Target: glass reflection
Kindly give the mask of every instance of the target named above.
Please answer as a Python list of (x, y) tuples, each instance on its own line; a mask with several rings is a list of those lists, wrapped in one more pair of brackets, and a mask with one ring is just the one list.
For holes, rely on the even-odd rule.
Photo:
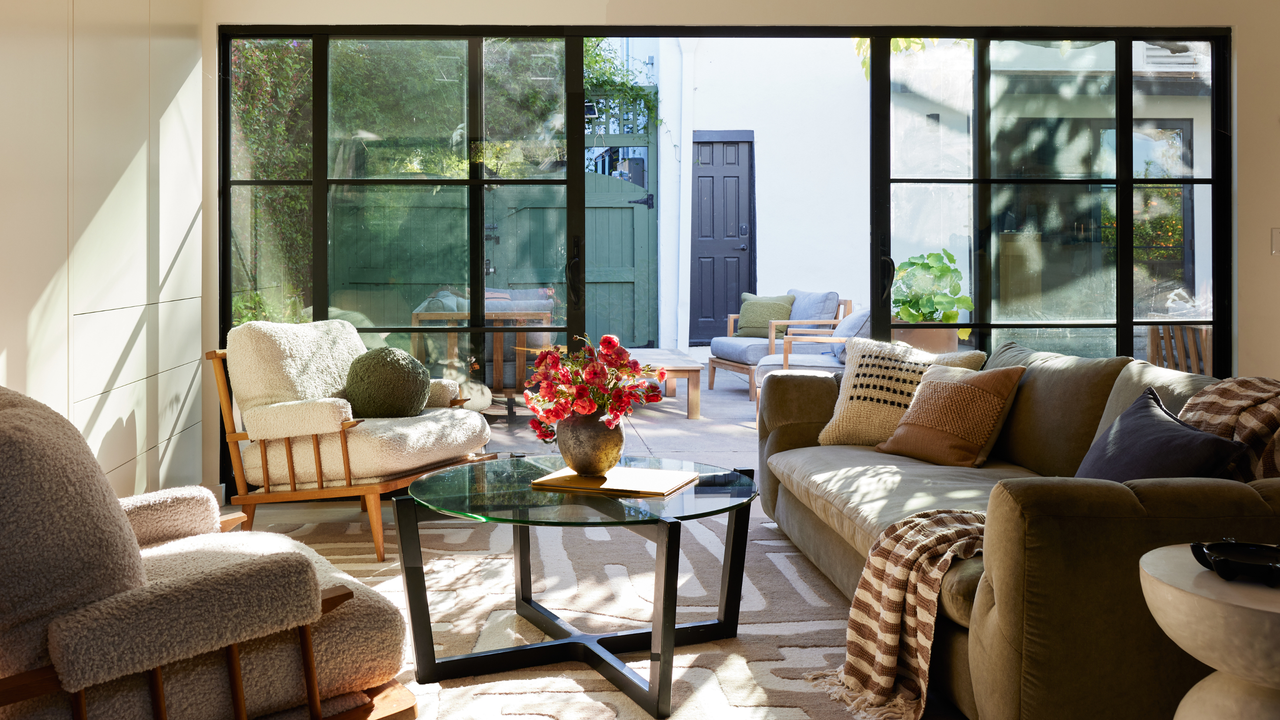
[(484, 76), (483, 81), (485, 127), (482, 147), (472, 161), (483, 162), (486, 178), (565, 178), (566, 145), (565, 134), (564, 41), (515, 38), (485, 38), (483, 49)]
[(330, 43), (330, 86), (329, 153), (330, 177), (343, 178), (420, 177), (425, 178), (467, 178), (467, 40), (335, 40)]
[(1208, 150), (1211, 145), (1212, 119), (1212, 68), (1211, 43), (1204, 41), (1165, 41), (1151, 40), (1133, 42), (1134, 178), (1184, 177), (1210, 178), (1212, 173)]
[(1061, 320), (1114, 322), (1116, 270), (1113, 229), (1109, 235), (1103, 221), (1115, 214), (1115, 188), (1073, 185), (999, 185), (992, 185), (993, 281), (993, 316), (996, 321)]
[(992, 176), (999, 178), (1109, 178), (1115, 176), (1114, 156), (1103, 152), (1102, 133), (1115, 127), (1115, 47), (1112, 41), (992, 41), (990, 48), (990, 119)]
[(933, 40), (900, 38), (893, 41), (904, 49), (891, 55), (891, 174), (899, 178), (967, 178), (972, 176), (973, 44), (972, 39), (951, 39)]
[(230, 260), (232, 324), (236, 325), (255, 320), (278, 322), (305, 322), (310, 321), (312, 253), (311, 191), (309, 187), (277, 186), (236, 186), (231, 188), (230, 226)]

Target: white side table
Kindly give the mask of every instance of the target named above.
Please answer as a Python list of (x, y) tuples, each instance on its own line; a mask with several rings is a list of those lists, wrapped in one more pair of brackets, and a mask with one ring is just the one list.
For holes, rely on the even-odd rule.
[(1174, 720), (1274, 720), (1280, 717), (1280, 591), (1254, 581), (1225, 581), (1196, 562), (1187, 544), (1159, 548), (1143, 555), (1140, 560), (1140, 579), (1147, 605), (1162, 630), (1186, 652), (1217, 670), (1192, 687), (1179, 706)]

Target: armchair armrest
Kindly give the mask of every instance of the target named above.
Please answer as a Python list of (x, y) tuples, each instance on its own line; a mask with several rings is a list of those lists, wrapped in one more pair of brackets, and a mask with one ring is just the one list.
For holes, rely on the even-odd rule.
[[(1140, 587), (1138, 560), (1144, 553), (1162, 546), (1230, 536), (1242, 541), (1280, 543), (1280, 478), (1247, 483), (1207, 478), (1145, 479), (1124, 483), (1076, 478), (1029, 478), (1001, 481), (991, 492), (983, 549), (985, 571), (978, 587), (970, 628), (969, 656), (979, 714), (986, 720), (1021, 718), (1072, 718), (1096, 716), (1105, 697), (1105, 717), (1172, 717), (1181, 696), (1210, 671), (1165, 637), (1148, 609)], [(1062, 683), (1047, 678), (1070, 678)]]
[[(769, 343), (768, 354), (775, 354), (775, 343), (777, 336), (777, 329), (780, 327), (784, 328), (784, 334), (788, 333), (792, 331), (792, 326), (818, 326), (825, 325), (830, 326), (830, 330), (834, 331), (835, 326), (839, 324), (840, 320), (836, 319), (829, 320), (772, 320), (769, 324), (768, 339)], [(795, 328), (802, 331), (805, 328)]]
[(732, 314), (728, 315), (726, 336), (733, 337), (735, 332), (734, 328), (736, 321), (740, 318), (740, 314)]
[(430, 386), (430, 393), (426, 407), (448, 407), (452, 406), (454, 400), (458, 398), (459, 394), (459, 385), (455, 380), (441, 379), (437, 380), (432, 380)]
[(846, 342), (848, 338), (834, 337), (829, 335), (806, 334), (800, 335), (788, 335), (783, 338), (783, 369), (789, 369), (789, 359), (793, 342), (801, 342), (829, 344), (837, 344)]
[(246, 410), (243, 414), (244, 425), (250, 440), (275, 439), (340, 432), (343, 423), (354, 419), (349, 401), (339, 398), (324, 398), (313, 400), (293, 401), (261, 406)]
[(48, 651), (65, 691), (76, 692), (87, 687), (316, 621), (323, 612), (318, 583), (312, 563), (302, 553), (247, 556), (245, 561), (209, 572), (196, 574), (177, 580), (153, 583), (103, 599), (55, 619), (48, 628)]
[(220, 512), (218, 503), (211, 491), (203, 486), (190, 486), (167, 489), (124, 498), (119, 501), (131, 524), (139, 545), (145, 546), (189, 536), (220, 532)]

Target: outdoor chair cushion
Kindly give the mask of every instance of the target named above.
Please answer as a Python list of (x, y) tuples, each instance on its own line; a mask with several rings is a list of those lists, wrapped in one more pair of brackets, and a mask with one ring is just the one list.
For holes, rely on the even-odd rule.
[(787, 290), (787, 294), (795, 297), (790, 316), (790, 320), (830, 320), (835, 319), (839, 303), (839, 294), (835, 292), (807, 292), (795, 289)]
[[(369, 484), (422, 467), (463, 457), (472, 450), (485, 445), (489, 437), (489, 428), (481, 414), (460, 408), (429, 407), (418, 416), (406, 418), (384, 418), (368, 419), (347, 432), (349, 461), (352, 468), (359, 468), (360, 477), (352, 479), (355, 484)], [(320, 435), (321, 462), (325, 470), (325, 487), (345, 484), (343, 457), (339, 434)], [(291, 438), (297, 489), (313, 489), (317, 482), (311, 437)], [(268, 457), (273, 489), (288, 489), (287, 460), (283, 439), (268, 443)], [(245, 471), (250, 484), (262, 484), (261, 452), (255, 441), (243, 453)]]
[(771, 322), (790, 319), (795, 298), (789, 295), (773, 297), (761, 297), (748, 293), (742, 293), (737, 330), (734, 336), (767, 338)]
[[(768, 353), (768, 340), (764, 338), (736, 337), (718, 337), (711, 340), (710, 354), (717, 358), (746, 365), (757, 365)], [(829, 351), (830, 346), (819, 343), (796, 343), (792, 349), (792, 355), (820, 355)], [(783, 345), (780, 338), (775, 341), (775, 351), (780, 351)], [(777, 365), (781, 366), (781, 356), (779, 352)]]
[[(795, 346), (789, 358), (788, 370), (814, 370), (832, 373), (842, 372), (845, 365), (830, 353), (816, 353), (810, 352), (797, 354)], [(780, 352), (772, 355), (765, 356), (757, 363), (755, 376), (758, 387), (763, 387), (764, 377), (770, 373), (783, 369), (783, 356)], [(830, 346), (813, 344), (817, 347), (828, 347)]]

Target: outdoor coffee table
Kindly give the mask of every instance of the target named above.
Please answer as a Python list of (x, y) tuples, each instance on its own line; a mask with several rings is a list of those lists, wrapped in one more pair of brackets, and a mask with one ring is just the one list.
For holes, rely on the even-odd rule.
[[(698, 482), (668, 497), (627, 498), (588, 493), (564, 493), (532, 489), (530, 482), (565, 466), (559, 455), (494, 460), (452, 467), (412, 482), (407, 495), (394, 499), (395, 520), (416, 662), (416, 680), (421, 683), (528, 668), (572, 660), (587, 663), (656, 718), (670, 716), (674, 647), (735, 637), (737, 631), (750, 507), (759, 492), (748, 473), (685, 461), (642, 457), (623, 457), (621, 466), (699, 472)], [(444, 516), (513, 525), (516, 612), (551, 638), (546, 642), (436, 659), (417, 523)], [(530, 566), (530, 526), (621, 526), (657, 543), (653, 628), (604, 634), (581, 633), (533, 599)], [(675, 625), (676, 599), (682, 521), (729, 513), (717, 620)], [(619, 653), (650, 651), (650, 672), (647, 680), (618, 659)]]
[(655, 368), (665, 368), (667, 372), (664, 394), (668, 397), (675, 396), (676, 380), (682, 378), (687, 381), (687, 419), (700, 419), (700, 376), (703, 364), (691, 356), (675, 350), (639, 348), (629, 350), (631, 358), (636, 360), (642, 365), (650, 365)]

